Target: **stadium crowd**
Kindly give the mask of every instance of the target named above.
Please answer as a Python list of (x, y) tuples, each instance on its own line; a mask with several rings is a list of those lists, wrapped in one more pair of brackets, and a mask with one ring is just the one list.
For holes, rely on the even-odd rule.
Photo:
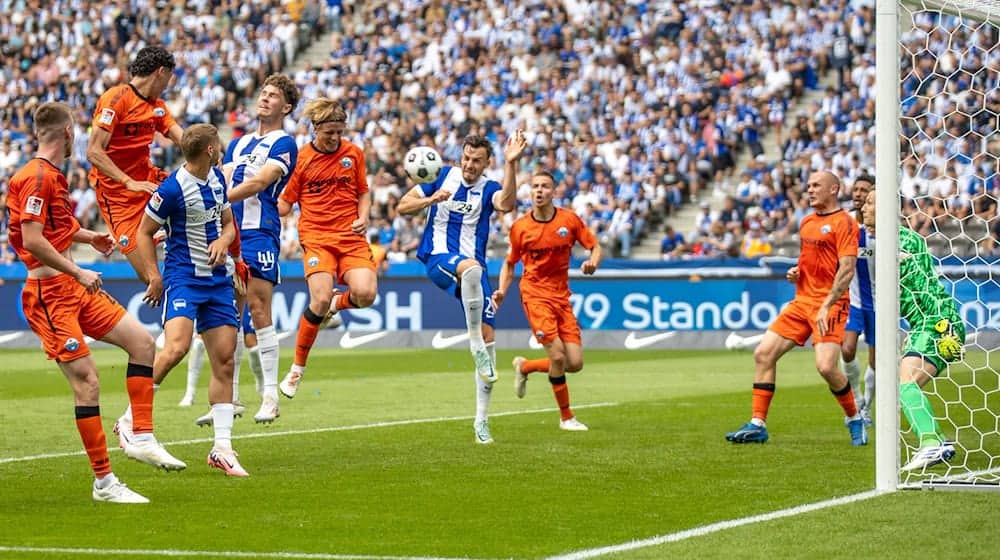
[[(558, 182), (557, 204), (574, 209), (619, 256), (627, 257), (643, 238), (656, 236), (681, 204), (704, 204), (717, 192), (728, 195), (721, 210), (702, 209), (695, 224), (674, 223), (663, 243), (663, 258), (757, 256), (794, 237), (798, 222), (809, 210), (801, 189), (812, 169), (832, 169), (844, 178), (846, 201), (854, 178), (874, 168), (874, 10), (864, 1), (731, 2), (706, 0), (666, 3), (548, 0), (528, 2), (328, 2), (172, 3), (134, 0), (120, 3), (58, 1), (45, 5), (5, 1), (0, 20), (0, 46), (5, 54), (0, 72), (0, 182), (31, 154), (30, 109), (41, 100), (66, 100), (77, 109), (78, 137), (69, 175), (80, 221), (97, 220), (91, 188), (78, 171), (88, 168), (85, 154), (93, 103), (104, 89), (123, 80), (128, 54), (155, 37), (178, 57), (177, 79), (166, 95), (169, 108), (182, 125), (200, 122), (226, 123), (238, 135), (252, 126), (253, 94), (264, 75), (284, 68), (301, 44), (329, 30), (329, 59), (293, 74), (305, 100), (323, 95), (342, 101), (349, 114), (349, 138), (365, 147), (373, 202), (371, 236), (394, 262), (413, 258), (423, 218), (400, 216), (394, 207), (408, 186), (400, 159), (411, 145), (434, 145), (448, 162), (458, 162), (463, 136), (480, 131), (497, 144), (490, 176), (500, 177), (503, 142), (518, 125), (530, 132), (526, 172), (542, 166), (553, 171)], [(996, 133), (998, 56), (996, 27), (953, 31), (976, 35), (981, 48), (947, 52), (947, 24), (930, 37), (931, 49), (949, 53), (938, 60), (928, 54), (904, 58), (903, 98), (908, 112), (904, 187), (914, 228), (929, 234), (946, 216), (974, 214), (995, 224), (998, 183), (995, 158), (964, 156)], [(788, 111), (805, 92), (816, 90), (830, 71), (840, 80), (806, 110)], [(300, 108), (285, 123), (301, 146), (311, 138)], [(286, 221), (282, 258), (294, 258), (298, 250), (295, 217)], [(492, 257), (501, 255), (513, 214), (496, 221)], [(761, 138), (772, 133), (782, 148), (778, 161), (764, 156)], [(174, 150), (163, 142), (152, 149), (159, 165), (177, 164)], [(956, 92), (927, 108), (927, 98), (937, 87)], [(735, 169), (736, 158), (745, 151), (754, 156), (746, 169)], [(995, 226), (992, 239), (981, 242), (982, 250), (1000, 251)], [(946, 103), (980, 108), (966, 118)], [(949, 80), (940, 60), (963, 72)], [(924, 45), (924, 35), (915, 31), (905, 40)], [(982, 93), (959, 91), (972, 79)]]

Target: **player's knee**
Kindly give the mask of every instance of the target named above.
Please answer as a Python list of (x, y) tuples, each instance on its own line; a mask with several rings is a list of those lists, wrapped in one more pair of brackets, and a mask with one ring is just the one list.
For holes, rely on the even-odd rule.
[(856, 356), (857, 347), (856, 343), (848, 342), (845, 341), (842, 346), (842, 354), (844, 362), (850, 362), (854, 360)]
[(152, 363), (156, 352), (155, 341), (151, 334), (143, 330), (134, 332), (133, 336), (129, 337), (128, 346), (125, 350), (130, 355), (130, 361), (138, 363)]
[(476, 284), (480, 284), (483, 271), (482, 266), (478, 264), (473, 264), (460, 273), (462, 282), (463, 285)]
[(761, 344), (754, 349), (754, 360), (756, 365), (761, 366), (772, 366), (776, 362), (772, 349)]
[(565, 371), (567, 366), (566, 359), (566, 355), (564, 351), (560, 350), (554, 350), (549, 353), (549, 358), (551, 366), (555, 369)]
[(317, 296), (311, 299), (307, 309), (312, 312), (316, 316), (321, 318), (325, 316), (330, 309), (332, 301), (332, 294), (323, 295)]
[(363, 288), (351, 290), (351, 298), (353, 302), (357, 307), (362, 308), (370, 307), (374, 302), (378, 293), (374, 287), (363, 287)]
[(581, 357), (567, 358), (565, 369), (566, 372), (573, 373), (580, 372), (583, 368), (583, 360), (582, 355)]

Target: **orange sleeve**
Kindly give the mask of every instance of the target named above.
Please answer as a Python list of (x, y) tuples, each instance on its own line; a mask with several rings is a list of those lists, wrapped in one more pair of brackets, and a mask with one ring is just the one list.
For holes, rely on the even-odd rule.
[(859, 233), (856, 221), (848, 214), (845, 220), (840, 220), (838, 231), (839, 236), (838, 240), (837, 253), (838, 258), (845, 256), (857, 256), (858, 248), (858, 239)]
[(309, 164), (308, 160), (304, 161), (300, 160), (297, 164), (280, 196), (280, 200), (293, 205), (299, 201), (300, 179), (301, 170), (306, 168)]
[(521, 258), (521, 229), (518, 222), (516, 220), (511, 228), (509, 236), (510, 244), (508, 254), (506, 258), (507, 262), (514, 266)]
[(43, 173), (36, 176), (33, 187), (27, 194), (22, 201), (22, 206), (20, 209), (20, 222), (36, 222), (44, 225), (50, 218), (51, 210), (51, 205), (54, 201), (54, 177), (48, 173)]
[(113, 94), (109, 95), (103, 95), (99, 98), (94, 114), (92, 125), (112, 133), (120, 118), (129, 110), (125, 102), (127, 97), (125, 89), (120, 89)]
[(577, 214), (571, 212), (572, 219), (575, 223), (577, 231), (577, 241), (585, 248), (592, 251), (597, 243), (596, 237)]
[(355, 173), (356, 177), (355, 182), (357, 194), (360, 195), (369, 192), (369, 187), (367, 183), (366, 162), (363, 150), (358, 147), (357, 152), (358, 164)]

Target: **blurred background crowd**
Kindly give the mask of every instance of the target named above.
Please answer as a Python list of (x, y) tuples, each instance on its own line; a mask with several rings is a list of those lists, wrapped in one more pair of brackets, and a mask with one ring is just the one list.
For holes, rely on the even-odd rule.
[[(527, 177), (531, 170), (545, 168), (558, 179), (557, 204), (577, 212), (619, 257), (696, 260), (797, 253), (797, 224), (810, 211), (803, 192), (808, 173), (827, 168), (842, 177), (845, 208), (855, 178), (874, 171), (874, 3), (856, 0), (621, 2), (576, 0), (474, 1), (204, 0), (199, 2), (124, 0), (117, 2), (0, 0), (0, 129), (0, 186), (32, 153), (30, 112), (39, 101), (66, 100), (77, 110), (77, 145), (67, 172), (77, 215), (86, 227), (99, 227), (94, 194), (86, 179), (88, 130), (97, 96), (122, 80), (129, 55), (148, 43), (163, 43), (177, 58), (176, 80), (165, 96), (172, 113), (181, 125), (211, 121), (235, 136), (255, 127), (252, 111), (257, 85), (272, 71), (288, 72), (301, 87), (304, 100), (323, 95), (340, 100), (350, 116), (348, 137), (365, 148), (373, 203), (370, 237), (391, 263), (413, 259), (424, 219), (399, 216), (395, 206), (409, 185), (401, 166), (401, 156), (413, 145), (430, 145), (457, 165), (464, 136), (476, 131), (497, 144), (490, 177), (501, 179), (502, 144), (516, 127), (528, 130), (530, 148), (523, 171), (519, 211), (496, 219), (490, 257), (502, 256), (512, 218), (528, 207)], [(997, 27), (964, 25), (958, 18), (917, 15), (914, 29), (906, 33), (902, 83), (903, 213), (910, 226), (956, 253), (1000, 254), (997, 202), (1000, 192), (997, 158), (1000, 103), (1000, 38)], [(312, 137), (300, 106), (285, 122), (301, 146)], [(168, 167), (178, 164), (178, 152), (163, 138), (152, 147), (155, 163)], [(282, 258), (296, 258), (298, 249), (294, 216), (286, 222)], [(318, 40), (325, 55), (293, 66), (297, 54)]]

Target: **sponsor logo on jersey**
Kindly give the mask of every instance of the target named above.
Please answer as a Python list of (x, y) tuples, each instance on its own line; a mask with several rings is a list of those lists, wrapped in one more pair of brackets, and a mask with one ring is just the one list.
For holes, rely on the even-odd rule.
[(42, 198), (33, 196), (29, 196), (26, 203), (25, 208), (25, 212), (36, 216), (40, 216), (44, 205), (44, 202)]

